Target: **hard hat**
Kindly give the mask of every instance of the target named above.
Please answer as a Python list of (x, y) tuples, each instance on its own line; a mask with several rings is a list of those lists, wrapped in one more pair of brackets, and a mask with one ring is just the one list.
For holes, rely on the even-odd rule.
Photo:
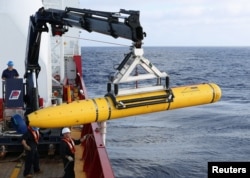
[(62, 130), (62, 134), (69, 133), (71, 132), (69, 128), (65, 127), (67, 128), (63, 128)]
[(38, 131), (40, 129), (37, 127), (33, 127), (31, 128), (35, 131)]
[(13, 66), (14, 65), (13, 61), (8, 61), (7, 65), (9, 66)]

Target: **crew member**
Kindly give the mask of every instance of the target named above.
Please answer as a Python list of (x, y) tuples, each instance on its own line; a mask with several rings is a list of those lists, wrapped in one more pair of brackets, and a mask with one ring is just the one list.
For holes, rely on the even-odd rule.
[(24, 177), (29, 178), (33, 177), (32, 176), (31, 169), (33, 165), (34, 174), (35, 173), (41, 173), (39, 162), (39, 155), (37, 147), (38, 146), (39, 138), (39, 128), (27, 126), (27, 132), (22, 136), (22, 140), (21, 142), (24, 147), (26, 155), (24, 172), (23, 173)]
[(75, 178), (74, 166), (75, 156), (75, 145), (79, 145), (80, 143), (84, 141), (84, 137), (80, 139), (76, 140), (76, 139), (71, 138), (71, 130), (68, 128), (63, 128), (62, 131), (63, 137), (60, 144), (60, 154), (63, 160), (64, 168), (64, 173), (65, 171), (63, 178)]
[(2, 80), (16, 78), (20, 77), (19, 76), (19, 74), (17, 70), (13, 68), (14, 64), (13, 61), (9, 61), (7, 64), (8, 67), (4, 70), (3, 69), (2, 76)]

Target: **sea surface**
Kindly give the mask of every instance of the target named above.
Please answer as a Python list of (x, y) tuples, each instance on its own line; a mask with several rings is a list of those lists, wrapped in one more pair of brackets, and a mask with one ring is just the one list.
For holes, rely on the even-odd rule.
[[(107, 122), (107, 133), (106, 146), (116, 178), (207, 178), (207, 166), (208, 162), (225, 161), (235, 162), (236, 161), (250, 161), (250, 47), (144, 47), (144, 57), (151, 61), (159, 70), (168, 74), (170, 78), (170, 87), (203, 83), (206, 82), (213, 82), (219, 85), (222, 90), (222, 97), (220, 101), (216, 103), (205, 105), (179, 109), (151, 114), (130, 117)], [(129, 48), (123, 47), (82, 47), (84, 80), (87, 88), (89, 97), (96, 97), (103, 96), (107, 93), (106, 86), (109, 75), (115, 72), (115, 67), (124, 59), (124, 54), (129, 52)]]

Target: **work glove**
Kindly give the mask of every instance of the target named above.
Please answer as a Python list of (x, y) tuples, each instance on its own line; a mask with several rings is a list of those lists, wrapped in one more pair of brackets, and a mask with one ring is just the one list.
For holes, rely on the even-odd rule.
[(25, 149), (29, 151), (31, 151), (31, 147), (30, 146), (26, 146)]
[(75, 161), (74, 160), (72, 156), (68, 156), (67, 158), (69, 162)]

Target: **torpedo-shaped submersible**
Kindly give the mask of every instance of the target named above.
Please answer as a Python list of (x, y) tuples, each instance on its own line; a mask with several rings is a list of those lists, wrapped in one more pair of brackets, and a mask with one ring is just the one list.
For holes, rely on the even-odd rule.
[(219, 101), (222, 95), (220, 87), (213, 83), (205, 83), (201, 84), (177, 87), (172, 88), (169, 90), (163, 90), (151, 92), (133, 94), (121, 96), (106, 95), (105, 97), (83, 100), (75, 101), (71, 103), (67, 103), (56, 106), (44, 108), (36, 111), (28, 115), (29, 125), (41, 128), (55, 128), (89, 123), (94, 122), (99, 122), (131, 116), (170, 110), (187, 107), (213, 103)]

